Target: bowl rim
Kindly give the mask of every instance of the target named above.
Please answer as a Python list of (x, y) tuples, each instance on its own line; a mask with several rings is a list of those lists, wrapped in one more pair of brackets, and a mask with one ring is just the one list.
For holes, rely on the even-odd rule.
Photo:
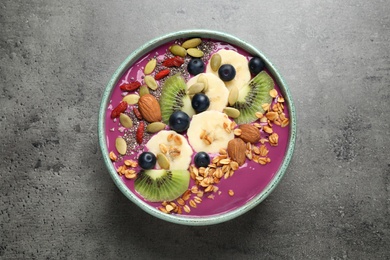
[[(292, 157), (296, 139), (296, 113), (291, 94), (289, 89), (285, 81), (276, 68), (263, 53), (250, 44), (228, 33), (219, 31), (202, 29), (193, 29), (189, 30), (183, 30), (166, 34), (155, 38), (147, 42), (131, 53), (120, 65), (116, 70), (107, 84), (102, 96), (98, 118), (98, 132), (99, 144), (105, 164), (114, 182), (119, 189), (127, 198), (146, 212), (153, 216), (166, 221), (178, 224), (193, 226), (213, 225), (231, 220), (247, 212), (262, 202), (276, 187), (284, 175)], [(289, 127), (290, 133), (287, 149), (284, 157), (282, 163), (272, 179), (267, 185), (262, 192), (256, 195), (245, 204), (233, 210), (218, 214), (207, 216), (191, 216), (166, 214), (151, 206), (137, 197), (130, 191), (117, 173), (109, 157), (109, 152), (107, 146), (105, 132), (105, 121), (107, 109), (112, 92), (117, 82), (126, 70), (144, 55), (160, 45), (176, 39), (198, 37), (207, 38), (224, 41), (243, 49), (252, 55), (261, 57), (265, 63), (267, 68), (279, 86), (284, 97), (289, 111), (290, 121)]]

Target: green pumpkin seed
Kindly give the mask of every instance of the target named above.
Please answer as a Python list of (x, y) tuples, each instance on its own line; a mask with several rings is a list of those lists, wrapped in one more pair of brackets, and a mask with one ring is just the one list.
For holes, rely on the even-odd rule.
[(127, 150), (127, 146), (126, 142), (123, 138), (119, 137), (117, 138), (116, 139), (115, 146), (119, 154), (124, 155), (125, 155)]
[(133, 126), (133, 122), (131, 118), (127, 115), (123, 113), (121, 113), (119, 118), (120, 122), (121, 123), (123, 127), (130, 128)]
[(123, 99), (123, 101), (126, 101), (129, 105), (133, 105), (138, 103), (140, 96), (136, 94), (128, 94), (130, 95), (126, 95)]
[(194, 48), (198, 46), (202, 41), (200, 38), (191, 38), (193, 39), (186, 40), (181, 46), (186, 49), (190, 48)]
[(221, 65), (222, 59), (220, 55), (221, 54), (216, 53), (211, 57), (210, 64), (210, 65), (213, 71), (218, 71), (218, 70)]
[(158, 163), (162, 169), (169, 169), (170, 165), (170, 163), (168, 159), (164, 154), (160, 153), (158, 153), (156, 157)]
[(187, 53), (186, 49), (178, 45), (171, 45), (173, 46), (169, 46), (171, 47), (169, 48), (172, 54), (178, 56), (185, 57)]
[(189, 95), (194, 95), (198, 93), (202, 92), (202, 91), (204, 88), (204, 84), (202, 83), (196, 82), (198, 83), (195, 83), (188, 88), (187, 93)]
[(225, 107), (223, 110), (223, 112), (227, 115), (232, 118), (236, 118), (239, 117), (240, 113), (241, 112), (237, 109), (230, 107)]
[(200, 50), (196, 48), (191, 48), (187, 49), (188, 56), (189, 55), (193, 57), (199, 58), (204, 56), (204, 55), (203, 51)]
[(142, 85), (139, 90), (139, 94), (141, 97), (146, 94), (150, 94), (149, 89), (147, 85)]
[(145, 76), (144, 80), (146, 84), (150, 89), (155, 90), (157, 89), (158, 85), (156, 81), (151, 75), (146, 75), (148, 76)]
[(156, 133), (164, 129), (165, 129), (166, 126), (167, 125), (161, 122), (152, 122), (154, 123), (150, 123), (146, 128), (146, 131), (150, 133)]
[(197, 77), (197, 82), (199, 83), (203, 83), (204, 85), (204, 89), (201, 91), (206, 92), (208, 89), (208, 81), (207, 77), (203, 74), (200, 74), (198, 78)]
[(157, 60), (153, 58), (154, 59), (152, 59), (145, 65), (144, 72), (145, 74), (149, 74), (152, 73), (156, 66), (157, 62)]
[(228, 100), (229, 105), (231, 105), (231, 106), (235, 104), (238, 99), (239, 93), (239, 91), (237, 87), (236, 86), (232, 86), (232, 88), (231, 88), (229, 93)]

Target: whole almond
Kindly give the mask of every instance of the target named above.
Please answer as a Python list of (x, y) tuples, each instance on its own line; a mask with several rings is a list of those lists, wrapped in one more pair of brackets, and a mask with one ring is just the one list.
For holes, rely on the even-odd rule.
[(229, 156), (233, 161), (237, 162), (239, 166), (243, 165), (245, 163), (246, 157), (245, 153), (246, 149), (246, 145), (244, 141), (240, 138), (234, 138), (228, 142), (227, 151), (227, 152)]
[(260, 132), (258, 128), (252, 125), (248, 124), (244, 124), (239, 126), (239, 129), (241, 129), (241, 133), (240, 137), (243, 141), (253, 143), (257, 143), (260, 139)]
[(161, 114), (161, 110), (160, 106), (158, 102), (154, 96), (150, 94), (146, 94), (139, 98), (138, 104), (139, 110), (143, 118), (148, 122), (156, 122), (161, 121), (162, 117)]

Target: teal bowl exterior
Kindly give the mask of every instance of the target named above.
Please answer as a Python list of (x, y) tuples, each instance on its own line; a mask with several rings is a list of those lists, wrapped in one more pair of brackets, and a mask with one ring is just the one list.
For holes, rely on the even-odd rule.
[[(178, 224), (193, 226), (201, 226), (217, 224), (233, 219), (249, 211), (260, 203), (273, 191), (284, 175), (291, 160), (295, 144), (296, 136), (296, 113), (291, 94), (285, 81), (276, 68), (268, 59), (264, 54), (248, 43), (229, 34), (217, 31), (198, 29), (187, 30), (170, 33), (152, 40), (142, 46), (129, 55), (114, 73), (107, 85), (102, 98), (99, 114), (98, 123), (98, 131), (99, 143), (105, 164), (115, 184), (126, 197), (135, 204), (148, 213), (156, 217), (166, 221)], [(287, 150), (283, 161), (274, 177), (264, 190), (244, 205), (238, 208), (228, 212), (216, 215), (198, 217), (179, 215), (173, 215), (164, 213), (155, 208), (153, 208), (135, 196), (125, 185), (116, 171), (109, 157), (109, 152), (106, 144), (105, 121), (106, 109), (109, 103), (110, 97), (117, 82), (126, 70), (141, 57), (157, 47), (170, 41), (181, 38), (190, 38), (195, 37), (209, 38), (224, 41), (237, 46), (245, 50), (255, 56), (256, 55), (262, 58), (265, 63), (268, 70), (273, 76), (280, 88), (285, 99), (290, 115), (290, 135)]]

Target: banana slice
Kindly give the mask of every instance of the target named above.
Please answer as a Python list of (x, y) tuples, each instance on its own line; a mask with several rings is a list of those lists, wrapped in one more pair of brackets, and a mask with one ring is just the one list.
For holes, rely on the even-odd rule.
[[(183, 136), (171, 130), (162, 130), (151, 138), (146, 145), (149, 151), (155, 154), (164, 153), (169, 162), (169, 170), (184, 170), (188, 169), (190, 163), (192, 158), (193, 151), (191, 147)], [(160, 165), (156, 162), (156, 169), (161, 169)]]
[[(221, 57), (221, 65), (226, 64), (230, 64), (234, 67), (236, 71), (236, 75), (234, 79), (230, 81), (224, 83), (230, 92), (231, 86), (236, 86), (240, 90), (244, 85), (250, 81), (251, 77), (250, 70), (249, 71), (248, 61), (246, 57), (240, 54), (235, 51), (231, 50), (222, 49), (217, 52)], [(213, 71), (209, 61), (206, 68), (206, 73), (212, 73), (218, 77), (218, 71)]]
[(189, 142), (193, 149), (197, 152), (203, 151), (209, 153), (217, 153), (222, 148), (226, 149), (229, 141), (234, 138), (233, 132), (230, 128), (232, 121), (228, 118), (226, 114), (216, 111), (206, 111), (199, 114), (193, 116), (187, 133)]
[(210, 101), (210, 105), (208, 109), (206, 110), (214, 110), (222, 112), (222, 111), (226, 106), (228, 102), (229, 91), (225, 86), (224, 82), (217, 76), (211, 73), (202, 73), (190, 79), (187, 83), (187, 89), (194, 84), (197, 83), (198, 78), (202, 75), (204, 75), (207, 79), (207, 83), (208, 87), (204, 93), (208, 97)]

